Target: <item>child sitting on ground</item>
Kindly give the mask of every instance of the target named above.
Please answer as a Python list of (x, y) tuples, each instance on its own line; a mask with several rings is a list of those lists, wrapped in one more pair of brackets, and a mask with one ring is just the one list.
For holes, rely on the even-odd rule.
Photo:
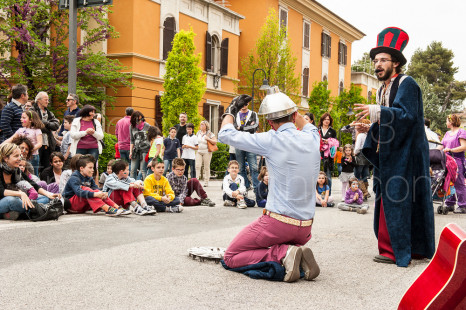
[(258, 207), (264, 208), (266, 204), (267, 200), (268, 190), (268, 183), (269, 179), (267, 167), (263, 166), (260, 171), (260, 173), (258, 177), (258, 179), (260, 182), (257, 191), (256, 196), (256, 200)]
[(103, 172), (100, 177), (99, 182), (99, 187), (102, 188), (103, 188), (104, 185), (107, 177), (111, 174), (112, 174), (112, 167), (113, 165), (116, 161), (114, 158), (107, 163), (107, 167), (106, 172)]
[(245, 181), (243, 177), (238, 174), (239, 170), (239, 163), (235, 160), (231, 160), (228, 165), (228, 170), (229, 174), (224, 177), (223, 184), (223, 193), (224, 206), (236, 206), (241, 209), (244, 209), (248, 207), (255, 207), (255, 201), (247, 198), (247, 190), (245, 186)]
[(334, 207), (333, 198), (329, 195), (329, 191), (330, 189), (328, 185), (328, 181), (325, 172), (321, 171), (322, 172), (319, 172), (318, 178), (316, 186), (316, 206), (321, 207)]
[(148, 205), (153, 206), (157, 212), (165, 212), (168, 206), (168, 211), (174, 213), (179, 213), (183, 211), (183, 207), (180, 205), (180, 201), (179, 197), (176, 197), (167, 179), (163, 176), (164, 168), (164, 164), (161, 158), (159, 157), (153, 159), (150, 166), (154, 174), (148, 175), (144, 181), (144, 196), (146, 201)]
[(130, 209), (135, 215), (144, 215), (155, 214), (156, 212), (154, 208), (147, 205), (143, 194), (144, 184), (141, 180), (137, 181), (132, 178), (128, 177), (129, 173), (129, 164), (123, 160), (116, 160), (111, 167), (112, 173), (107, 177), (103, 187), (103, 191), (108, 193), (111, 200), (126, 209)]
[[(24, 160), (22, 160), (20, 165), (20, 169), (33, 181), (42, 188), (47, 191), (53, 193), (58, 193), (59, 189), (58, 184), (48, 184), (44, 181), (39, 179), (40, 178), (33, 174), (34, 170), (32, 164)], [(21, 181), (17, 184), (22, 184)]]
[[(27, 194), (30, 200), (35, 200), (39, 203), (48, 203), (50, 199), (45, 196), (37, 194), (38, 193), (31, 183), (23, 179), (15, 184), (19, 189)], [(40, 181), (37, 177), (32, 174), (33, 168), (31, 164), (22, 159), (19, 166), (20, 170), (26, 174), (32, 181), (42, 188), (43, 184), (39, 185), (36, 181)]]
[(355, 157), (353, 155), (353, 150), (352, 145), (348, 144), (346, 144), (343, 149), (343, 155), (341, 159), (342, 170), (340, 175), (339, 178), (342, 184), (341, 191), (342, 195), (342, 201), (345, 201), (345, 194), (348, 188), (350, 187), (348, 186), (350, 178), (354, 177), (354, 168), (356, 165), (355, 161)]
[[(207, 196), (207, 194), (204, 190), (198, 179), (192, 177), (188, 182), (187, 178), (184, 174), (186, 163), (182, 158), (175, 158), (172, 162), (173, 170), (166, 176), (176, 196), (179, 197), (180, 204), (186, 206), (195, 206), (200, 205), (213, 207), (216, 204), (210, 200)], [(201, 199), (190, 197), (194, 191)]]
[(69, 199), (71, 205), (67, 212), (72, 213), (83, 213), (90, 209), (95, 213), (101, 210), (104, 210), (106, 215), (110, 216), (129, 215), (131, 212), (119, 207), (115, 202), (108, 198), (108, 194), (101, 191), (99, 189), (93, 178), (95, 161), (94, 157), (91, 155), (83, 155), (76, 163), (76, 171), (74, 171), (66, 184), (63, 195), (65, 198)]
[(369, 205), (363, 203), (363, 194), (359, 187), (359, 183), (357, 178), (353, 177), (350, 179), (351, 187), (346, 191), (345, 198), (345, 202), (339, 203), (338, 208), (344, 211), (355, 211), (359, 214), (365, 214), (369, 208)]
[(59, 185), (59, 193), (63, 194), (64, 189), (71, 175), (76, 169), (76, 164), (80, 157), (84, 155), (81, 154), (77, 154), (71, 158), (70, 163), (70, 169), (64, 170), (61, 175)]

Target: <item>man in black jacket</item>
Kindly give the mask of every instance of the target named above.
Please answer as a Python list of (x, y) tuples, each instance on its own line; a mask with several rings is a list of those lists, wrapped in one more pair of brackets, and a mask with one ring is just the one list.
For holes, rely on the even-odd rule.
[(42, 130), (43, 136), (43, 142), (42, 146), (39, 150), (40, 163), (39, 170), (39, 174), (45, 168), (50, 166), (50, 156), (53, 151), (55, 151), (56, 143), (52, 132), (58, 130), (60, 123), (53, 113), (47, 109), (49, 102), (49, 98), (46, 92), (41, 91), (36, 95), (32, 110), (36, 112), (39, 116), (45, 126)]
[[(247, 174), (245, 162), (249, 163), (249, 167), (255, 194), (259, 184), (258, 178), (258, 174), (257, 155), (253, 153), (246, 151), (241, 150), (236, 148), (236, 159), (240, 165), (240, 175), (245, 179), (246, 187), (249, 188), (250, 184)], [(244, 107), (240, 109), (236, 116), (236, 123), (234, 124), (235, 128), (239, 131), (244, 131), (253, 134), (257, 131), (259, 124), (259, 120), (256, 112), (249, 110), (248, 107), (249, 101)]]

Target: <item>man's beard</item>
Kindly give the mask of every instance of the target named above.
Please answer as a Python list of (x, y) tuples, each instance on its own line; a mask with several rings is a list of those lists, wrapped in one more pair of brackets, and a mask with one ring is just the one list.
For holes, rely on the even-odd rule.
[(393, 71), (393, 67), (390, 67), (385, 70), (385, 74), (383, 76), (379, 77), (378, 72), (381, 72), (382, 70), (379, 71), (379, 69), (375, 71), (377, 75), (377, 79), (380, 81), (385, 81), (389, 79), (392, 75)]

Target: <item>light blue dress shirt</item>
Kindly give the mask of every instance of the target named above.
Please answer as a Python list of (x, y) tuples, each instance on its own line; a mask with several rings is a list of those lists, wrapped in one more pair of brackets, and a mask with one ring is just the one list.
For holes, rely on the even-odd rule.
[(317, 178), (320, 168), (320, 137), (317, 128), (311, 124), (306, 124), (302, 131), (298, 131), (293, 123), (286, 123), (279, 127), (277, 131), (271, 130), (267, 132), (253, 134), (237, 131), (232, 124), (225, 125), (218, 134), (219, 141), (235, 147), (235, 148), (261, 155), (265, 157), (269, 175), (269, 193), (267, 199), (266, 209), (273, 212), (301, 220), (308, 220), (314, 218), (316, 199), (315, 195)]

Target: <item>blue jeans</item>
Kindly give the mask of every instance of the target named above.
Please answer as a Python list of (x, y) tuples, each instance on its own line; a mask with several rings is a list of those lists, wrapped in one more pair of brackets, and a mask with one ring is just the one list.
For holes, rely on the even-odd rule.
[(137, 170), (142, 173), (142, 180), (144, 180), (146, 176), (147, 164), (145, 161), (145, 157), (147, 153), (148, 152), (146, 152), (137, 157), (139, 157), (140, 158), (132, 159), (131, 162), (131, 172), (130, 176), (135, 179), (137, 179)]
[(33, 155), (31, 160), (31, 164), (33, 167), (34, 171), (34, 175), (39, 176), (39, 173), (40, 159), (39, 155)]
[(194, 159), (184, 159), (184, 160), (186, 163), (184, 174), (189, 180), (188, 173), (189, 167), (191, 167), (191, 178), (196, 178), (195, 161)]
[(0, 214), (6, 213), (10, 211), (15, 211), (23, 213), (26, 211), (23, 207), (22, 205), (22, 201), (19, 197), (7, 196), (3, 197), (5, 198), (0, 199)]
[(50, 199), (47, 197), (42, 195), (38, 195), (38, 198), (36, 200), (37, 203), (41, 203), (45, 204), (49, 203)]
[(167, 172), (171, 172), (172, 168), (172, 161), (174, 160), (170, 159), (171, 160), (167, 159), (164, 159), (164, 171), (163, 175), (166, 176)]
[[(250, 199), (246, 197), (244, 197), (244, 200), (248, 208), (249, 207), (254, 207), (256, 203), (255, 201)], [(234, 202), (236, 204), (238, 199), (229, 197), (225, 192), (223, 195), (223, 199), (224, 201), (227, 200)], [(230, 188), (233, 192), (234, 191), (238, 190), (238, 187), (236, 183), (232, 183), (230, 184)]]
[(76, 150), (76, 154), (80, 154), (85, 155), (89, 154), (93, 156), (94, 157), (96, 161), (94, 165), (94, 177), (97, 173), (97, 162), (99, 158), (99, 152), (98, 148), (94, 149), (83, 149), (79, 148)]
[(156, 200), (156, 199), (151, 196), (146, 196), (144, 197), (145, 199), (147, 204), (154, 207), (155, 208), (157, 212), (165, 212), (167, 206), (175, 206), (180, 204), (180, 200), (179, 197), (175, 197), (170, 203), (166, 204), (164, 202)]
[(342, 171), (342, 164), (341, 163), (337, 163), (338, 176), (340, 176), (340, 175)]
[(259, 182), (258, 177), (258, 173), (257, 158), (256, 154), (242, 150), (236, 149), (236, 159), (240, 166), (240, 174), (245, 180), (245, 184), (246, 188), (249, 188), (250, 184), (249, 180), (247, 176), (246, 165), (245, 166), (246, 161), (248, 162), (254, 189), (258, 188)]
[(131, 169), (131, 160), (129, 159), (129, 155), (130, 151), (128, 150), (119, 150), (120, 154), (120, 159), (123, 160), (124, 160), (129, 163), (129, 169)]
[(356, 165), (354, 171), (355, 177), (360, 181), (367, 182), (367, 178), (369, 177), (370, 173), (369, 169), (369, 165), (363, 165), (365, 166)]

